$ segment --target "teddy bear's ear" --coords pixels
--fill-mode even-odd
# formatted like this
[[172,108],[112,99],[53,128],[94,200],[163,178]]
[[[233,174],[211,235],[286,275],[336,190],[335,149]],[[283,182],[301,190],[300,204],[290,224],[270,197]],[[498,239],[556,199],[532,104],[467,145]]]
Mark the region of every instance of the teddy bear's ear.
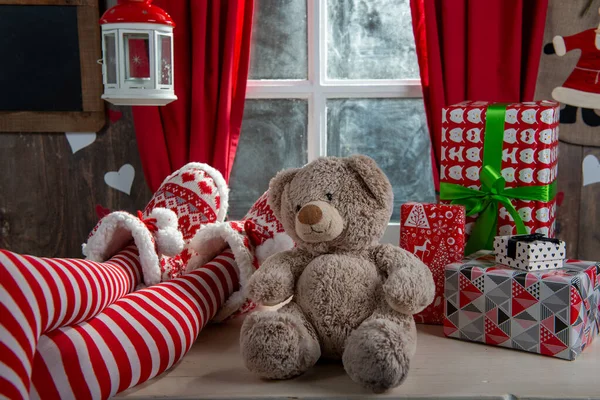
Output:
[[268,203],[277,218],[280,219],[280,216],[282,195],[286,186],[290,183],[296,174],[300,170],[297,168],[293,169],[289,169],[281,171],[273,178],[271,180],[269,184]]
[[384,207],[392,207],[393,201],[393,193],[391,184],[387,177],[372,158],[362,155],[354,155],[346,158],[349,167],[356,172],[365,185],[371,195]]

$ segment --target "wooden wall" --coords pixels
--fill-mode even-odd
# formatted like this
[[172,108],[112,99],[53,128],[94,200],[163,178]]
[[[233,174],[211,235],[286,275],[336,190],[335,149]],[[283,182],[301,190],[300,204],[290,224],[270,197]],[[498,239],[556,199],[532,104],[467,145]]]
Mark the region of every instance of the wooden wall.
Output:
[[[81,257],[81,245],[97,221],[95,206],[99,204],[112,210],[121,209],[131,211],[142,210],[151,195],[145,183],[138,153],[130,108],[111,106],[114,122],[107,121],[107,125],[97,135],[95,142],[73,154],[65,134],[57,133],[0,133],[0,247],[17,252],[50,257]],[[117,171],[125,163],[131,164],[136,171],[130,195],[111,188],[104,182],[104,174],[110,171]],[[116,120],[121,112],[121,118]]]
[[559,149],[558,191],[564,193],[559,195],[559,200],[564,197],[561,204],[557,210],[557,237],[567,242],[567,255],[572,258],[578,258],[584,260],[600,260],[600,183],[583,186],[582,167],[583,159],[588,155],[593,155],[600,160],[600,148],[575,145],[560,141]]

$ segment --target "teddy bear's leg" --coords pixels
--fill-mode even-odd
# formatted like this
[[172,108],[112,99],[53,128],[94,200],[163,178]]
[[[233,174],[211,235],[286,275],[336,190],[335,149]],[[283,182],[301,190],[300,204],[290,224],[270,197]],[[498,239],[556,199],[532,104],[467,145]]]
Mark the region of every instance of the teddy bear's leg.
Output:
[[276,311],[259,311],[248,315],[242,326],[240,341],[242,354],[246,367],[250,370],[264,378],[273,379],[287,379],[302,374],[316,363],[321,354],[320,346],[315,330],[296,303],[291,302]]
[[342,360],[347,373],[354,381],[378,393],[400,385],[405,379],[409,370],[410,361],[416,350],[416,329],[413,317],[397,313],[384,303],[355,330],[351,333],[346,342]]

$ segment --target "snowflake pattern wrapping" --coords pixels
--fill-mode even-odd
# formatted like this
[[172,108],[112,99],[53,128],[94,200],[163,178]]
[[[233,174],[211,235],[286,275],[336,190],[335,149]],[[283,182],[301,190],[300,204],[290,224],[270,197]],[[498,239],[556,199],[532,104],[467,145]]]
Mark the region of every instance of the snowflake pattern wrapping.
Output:
[[600,295],[600,263],[585,261],[567,260],[563,269],[530,272],[517,270],[496,263],[493,252],[484,250],[472,255],[463,261],[446,266],[444,334],[448,337],[526,351],[573,361],[593,340],[599,331],[600,317],[599,303]]
[[[502,150],[501,174],[506,182],[506,188],[547,185],[556,181],[557,170],[559,103],[548,101],[509,104],[506,109]],[[460,185],[481,191],[480,173],[483,165],[486,119],[486,110],[492,103],[480,101],[467,101],[442,109],[442,138],[440,172],[440,182]],[[554,199],[548,202],[512,199],[512,202],[523,221],[528,233],[541,233],[550,237],[554,237],[556,203]],[[517,233],[513,219],[504,206],[500,205],[498,210],[497,231],[499,235],[512,235]],[[477,218],[477,214],[467,217],[465,232],[469,235]]]
[[400,246],[420,258],[431,270],[436,287],[435,299],[425,310],[414,316],[417,323],[442,324],[444,315],[444,267],[453,262],[462,260],[464,252],[464,239],[465,219],[464,206],[412,203],[406,203],[401,206]]

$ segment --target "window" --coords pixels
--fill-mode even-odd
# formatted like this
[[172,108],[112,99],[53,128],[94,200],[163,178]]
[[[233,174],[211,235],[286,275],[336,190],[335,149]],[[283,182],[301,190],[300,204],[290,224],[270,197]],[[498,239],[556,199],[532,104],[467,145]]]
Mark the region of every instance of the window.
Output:
[[388,176],[394,188],[395,202],[391,225],[385,239],[398,244],[399,205],[407,201],[435,201],[431,168],[430,145],[422,99],[408,0],[260,0],[255,2],[255,14],[246,105],[241,136],[231,177],[230,217],[239,219],[267,188],[269,180],[281,169],[301,166],[317,157],[326,155],[343,156],[360,153],[373,157]]

